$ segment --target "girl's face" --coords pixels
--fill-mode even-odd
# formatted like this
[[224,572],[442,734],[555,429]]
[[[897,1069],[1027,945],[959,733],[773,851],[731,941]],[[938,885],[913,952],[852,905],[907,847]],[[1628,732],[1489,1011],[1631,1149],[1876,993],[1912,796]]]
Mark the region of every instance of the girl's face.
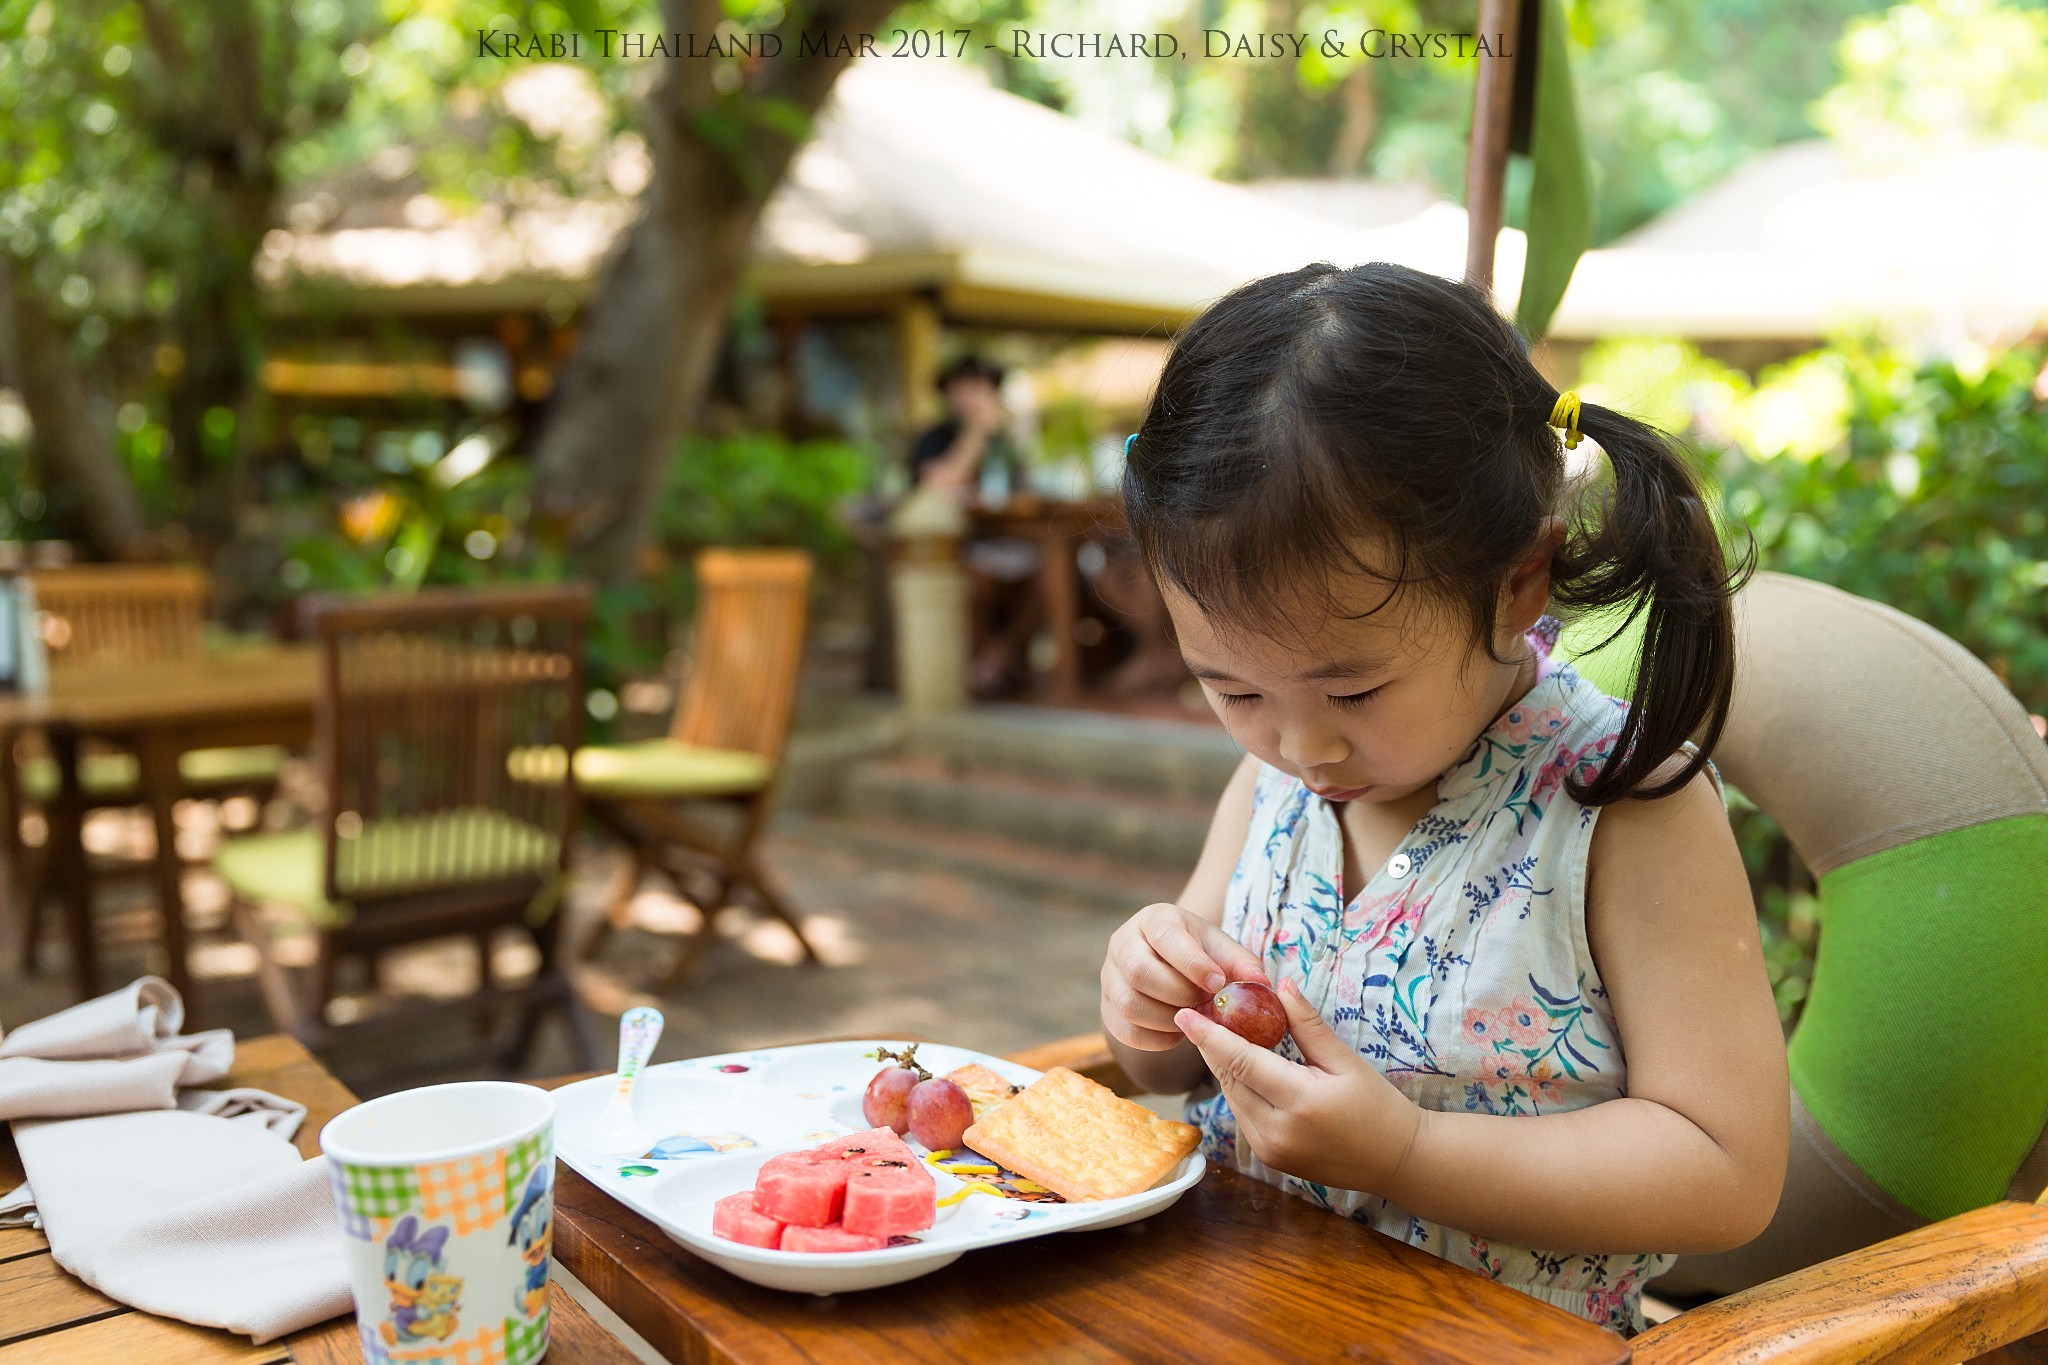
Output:
[[1455,614],[1411,591],[1363,616],[1386,596],[1384,586],[1359,575],[1338,585],[1333,597],[1342,614],[1318,610],[1309,629],[1278,629],[1271,635],[1210,619],[1170,583],[1161,585],[1185,660],[1232,737],[1242,748],[1331,801],[1392,802],[1414,795],[1459,760],[1477,737],[1535,683],[1535,659],[1521,637],[1540,616],[1549,593],[1547,552],[1506,585],[1495,644],[1510,663],[1500,664]]

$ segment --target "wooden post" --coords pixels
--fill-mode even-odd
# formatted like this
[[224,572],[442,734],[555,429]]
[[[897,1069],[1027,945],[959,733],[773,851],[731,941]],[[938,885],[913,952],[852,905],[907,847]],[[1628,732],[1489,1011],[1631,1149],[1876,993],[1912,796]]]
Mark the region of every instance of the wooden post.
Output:
[[911,436],[937,418],[939,397],[934,386],[939,369],[938,356],[941,321],[935,302],[921,296],[912,296],[895,309],[894,320],[899,382],[902,390],[903,416],[906,436]]
[[1508,158],[1514,84],[1515,47],[1520,41],[1522,0],[1479,0],[1478,33],[1492,47],[1506,45],[1506,50],[1479,56],[1466,179],[1468,226],[1466,280],[1490,290],[1493,283],[1496,243],[1502,217],[1505,169]]

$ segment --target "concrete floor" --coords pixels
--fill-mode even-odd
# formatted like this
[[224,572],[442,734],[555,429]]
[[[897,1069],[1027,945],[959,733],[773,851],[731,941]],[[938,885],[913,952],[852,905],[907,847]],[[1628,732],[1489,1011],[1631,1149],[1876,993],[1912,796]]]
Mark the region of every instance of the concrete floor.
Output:
[[[827,961],[821,966],[799,966],[796,940],[783,925],[745,912],[728,912],[693,979],[664,994],[654,988],[677,945],[672,932],[696,926],[698,913],[654,882],[645,885],[632,905],[641,928],[615,935],[574,974],[607,1065],[618,1013],[636,1004],[654,1004],[668,1017],[657,1055],[660,1060],[830,1036],[911,1034],[1000,1053],[1095,1028],[1100,956],[1118,917],[1095,906],[979,885],[967,876],[884,863],[823,840],[810,841],[799,827],[766,841],[767,864]],[[270,1030],[251,976],[253,953],[224,928],[224,891],[210,873],[197,867],[186,876],[200,999],[187,1027],[226,1025],[245,1037]],[[326,1058],[331,1068],[362,1096],[445,1079],[499,1074],[492,1041],[458,1024],[441,1034],[343,1045]],[[110,987],[157,969],[155,911],[143,880],[105,875],[98,890],[103,976]],[[15,1025],[71,1004],[66,958],[54,925],[45,936],[41,971],[31,978],[20,969],[18,917],[0,928],[0,1025]],[[385,966],[390,989],[436,996],[462,995],[475,987],[475,947],[456,941],[395,953]],[[609,848],[587,845],[568,904],[570,940],[580,943],[594,922],[620,863]],[[147,853],[148,831],[118,813],[97,816],[89,840],[104,853]],[[550,1025],[525,1075],[556,1075],[575,1069],[564,1033]],[[202,857],[213,837],[210,811],[185,809],[181,848]],[[507,978],[531,969],[532,950],[513,936],[496,945],[495,966]]]

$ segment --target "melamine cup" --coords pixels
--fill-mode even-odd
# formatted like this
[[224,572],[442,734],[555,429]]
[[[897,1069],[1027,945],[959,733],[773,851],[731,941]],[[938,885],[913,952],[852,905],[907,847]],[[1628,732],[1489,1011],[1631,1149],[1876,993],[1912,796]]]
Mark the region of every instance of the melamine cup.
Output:
[[446,1362],[450,1365],[527,1365],[547,1352],[549,1319],[547,1282],[553,1211],[553,1095],[534,1086],[479,1080],[425,1087],[373,1099],[337,1115],[320,1134],[343,1231],[361,1338],[367,1362]]

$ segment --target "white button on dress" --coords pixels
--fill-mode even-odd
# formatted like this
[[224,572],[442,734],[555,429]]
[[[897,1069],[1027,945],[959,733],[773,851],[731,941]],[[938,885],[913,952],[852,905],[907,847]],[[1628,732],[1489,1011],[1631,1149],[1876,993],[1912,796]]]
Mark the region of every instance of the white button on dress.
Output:
[[1411,858],[1405,853],[1397,853],[1390,860],[1387,866],[1387,872],[1389,876],[1397,880],[1408,877],[1413,870],[1413,864]]

